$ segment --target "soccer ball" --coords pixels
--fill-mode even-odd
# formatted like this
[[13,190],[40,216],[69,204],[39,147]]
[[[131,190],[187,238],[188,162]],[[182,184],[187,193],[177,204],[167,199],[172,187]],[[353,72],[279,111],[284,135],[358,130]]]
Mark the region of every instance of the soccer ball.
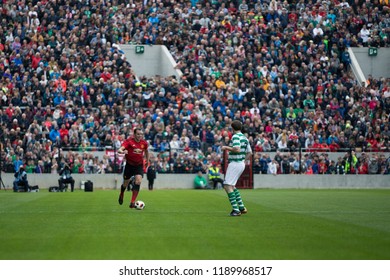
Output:
[[140,201],[136,201],[135,204],[135,208],[138,210],[143,210],[145,206],[145,203],[144,202],[139,200]]

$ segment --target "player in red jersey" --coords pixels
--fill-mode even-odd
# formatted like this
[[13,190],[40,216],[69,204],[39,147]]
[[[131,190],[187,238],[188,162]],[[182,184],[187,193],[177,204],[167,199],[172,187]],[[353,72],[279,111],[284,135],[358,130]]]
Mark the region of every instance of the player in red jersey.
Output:
[[133,137],[126,139],[118,151],[118,154],[124,154],[126,162],[125,169],[123,175],[123,185],[122,183],[118,201],[121,206],[123,203],[124,193],[126,189],[130,182],[132,183],[132,196],[129,208],[134,208],[136,199],[138,195],[140,187],[144,172],[144,162],[149,162],[148,142],[143,139],[143,131],[139,128],[135,128]]

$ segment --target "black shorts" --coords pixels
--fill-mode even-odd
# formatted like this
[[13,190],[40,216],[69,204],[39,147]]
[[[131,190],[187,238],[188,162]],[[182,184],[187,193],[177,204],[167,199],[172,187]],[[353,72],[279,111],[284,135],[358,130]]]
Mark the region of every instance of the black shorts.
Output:
[[123,175],[124,180],[128,180],[129,179],[133,176],[137,175],[141,175],[143,178],[144,172],[143,165],[139,165],[137,166],[126,164],[125,167]]

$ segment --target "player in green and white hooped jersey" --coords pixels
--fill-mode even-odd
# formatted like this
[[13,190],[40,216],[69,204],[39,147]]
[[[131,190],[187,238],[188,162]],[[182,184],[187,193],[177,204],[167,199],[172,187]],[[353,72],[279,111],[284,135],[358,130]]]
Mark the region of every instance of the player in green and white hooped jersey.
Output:
[[241,132],[242,128],[242,124],[239,120],[234,120],[231,125],[234,133],[230,142],[229,146],[222,146],[222,151],[226,150],[229,152],[228,159],[228,165],[227,170],[225,176],[224,184],[224,188],[227,194],[233,209],[230,215],[233,216],[239,216],[248,212],[245,207],[239,191],[235,186],[238,180],[243,172],[245,168],[245,160],[251,156],[252,152],[249,142],[246,136]]

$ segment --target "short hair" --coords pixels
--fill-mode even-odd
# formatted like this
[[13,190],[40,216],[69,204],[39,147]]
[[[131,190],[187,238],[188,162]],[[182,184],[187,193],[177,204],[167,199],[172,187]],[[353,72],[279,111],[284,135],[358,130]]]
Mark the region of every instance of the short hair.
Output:
[[136,127],[133,132],[135,135],[138,131],[142,131],[142,129],[138,127]]
[[242,122],[238,120],[234,120],[231,124],[231,127],[236,131],[238,131],[242,129]]

